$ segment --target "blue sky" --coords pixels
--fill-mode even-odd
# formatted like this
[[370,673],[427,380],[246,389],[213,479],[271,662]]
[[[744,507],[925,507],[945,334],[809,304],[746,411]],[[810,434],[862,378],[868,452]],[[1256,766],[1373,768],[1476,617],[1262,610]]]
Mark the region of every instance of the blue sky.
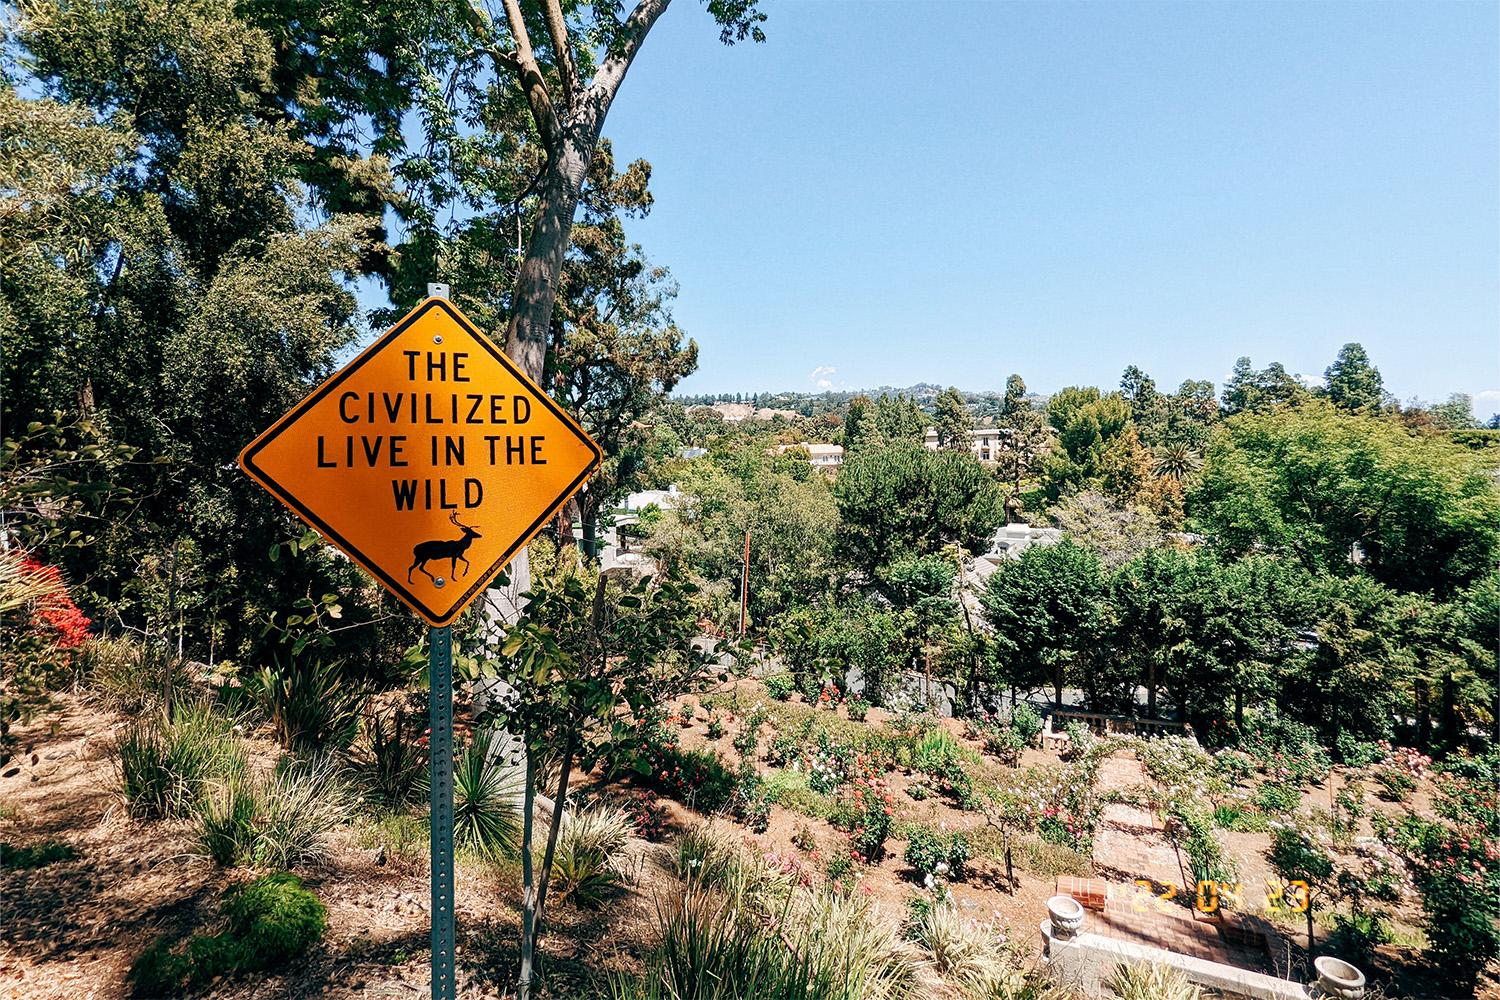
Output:
[[1012,371],[1043,393],[1071,384],[1115,385],[1124,366],[1135,362],[1166,387],[1190,377],[1221,381],[1239,355],[1319,375],[1345,341],[1361,341],[1397,396],[1441,399],[1454,390],[1480,395],[1482,416],[1500,408],[1500,196],[1500,7],[1493,3],[768,3],[767,44],[724,47],[701,4],[678,0],[652,31],[605,126],[618,158],[650,160],[657,207],[627,231],[681,283],[675,318],[701,346],[701,366],[681,392],[726,392],[936,383],[999,389]]

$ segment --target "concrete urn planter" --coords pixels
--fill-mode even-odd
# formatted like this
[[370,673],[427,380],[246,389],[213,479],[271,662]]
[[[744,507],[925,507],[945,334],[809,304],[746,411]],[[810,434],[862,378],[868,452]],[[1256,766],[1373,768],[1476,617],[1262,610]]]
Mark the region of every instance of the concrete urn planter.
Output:
[[1046,901],[1054,935],[1059,938],[1064,939],[1073,937],[1081,927],[1084,917],[1084,908],[1081,903],[1069,896],[1060,895],[1051,897]]
[[1363,973],[1351,964],[1329,956],[1324,956],[1314,959],[1314,965],[1317,975],[1317,986],[1319,994],[1323,997],[1336,998],[1340,1000],[1361,1000],[1365,993],[1366,985],[1366,978]]

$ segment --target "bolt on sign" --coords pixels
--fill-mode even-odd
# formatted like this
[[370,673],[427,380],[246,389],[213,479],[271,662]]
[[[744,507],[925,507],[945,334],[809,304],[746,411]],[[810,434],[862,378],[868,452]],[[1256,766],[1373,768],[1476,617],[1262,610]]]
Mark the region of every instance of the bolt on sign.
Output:
[[240,467],[435,627],[449,624],[584,483],[601,462],[601,451],[584,430],[445,299],[430,297],[251,443],[240,453]]

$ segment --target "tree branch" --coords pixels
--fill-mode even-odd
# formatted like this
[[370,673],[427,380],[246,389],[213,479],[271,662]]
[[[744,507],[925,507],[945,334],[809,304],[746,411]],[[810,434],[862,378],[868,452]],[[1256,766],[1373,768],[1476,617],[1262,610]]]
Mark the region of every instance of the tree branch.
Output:
[[669,5],[670,0],[641,0],[624,25],[609,53],[601,63],[589,86],[590,96],[601,99],[606,105],[611,101],[645,38],[654,23]]
[[516,57],[520,71],[518,76],[543,142],[550,153],[554,151],[560,136],[561,128],[551,100],[541,68],[535,56],[519,5],[519,0],[504,0],[504,5],[516,47]]
[[565,105],[570,111],[573,109],[578,79],[576,66],[572,54],[565,20],[558,0],[545,0],[544,9],[547,27],[554,52],[561,84],[562,98]]

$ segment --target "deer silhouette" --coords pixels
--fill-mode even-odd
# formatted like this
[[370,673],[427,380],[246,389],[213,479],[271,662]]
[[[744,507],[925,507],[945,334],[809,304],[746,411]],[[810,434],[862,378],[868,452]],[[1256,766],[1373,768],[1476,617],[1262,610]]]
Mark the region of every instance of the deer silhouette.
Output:
[[470,565],[464,554],[475,538],[483,537],[475,528],[461,524],[456,513],[450,515],[450,521],[463,532],[463,537],[451,540],[441,539],[421,542],[414,547],[414,561],[408,572],[408,582],[412,583],[412,571],[420,570],[436,582],[436,578],[426,569],[426,563],[431,560],[440,560],[446,558],[450,560],[450,576],[456,572],[456,562],[462,560],[465,564],[465,576]]

